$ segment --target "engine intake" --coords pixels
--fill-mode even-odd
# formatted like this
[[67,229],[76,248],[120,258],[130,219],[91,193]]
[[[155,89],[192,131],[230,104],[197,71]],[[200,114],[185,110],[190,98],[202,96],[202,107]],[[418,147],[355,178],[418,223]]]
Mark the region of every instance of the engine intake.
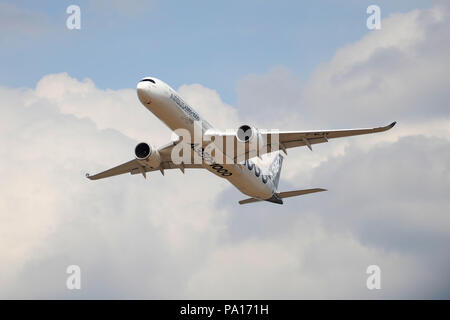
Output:
[[247,160],[251,158],[259,155],[260,149],[264,144],[262,140],[262,136],[261,135],[256,128],[248,125],[242,125],[237,129],[236,136],[237,142],[237,146],[236,150],[237,150],[236,158],[238,162],[245,160]]
[[256,134],[256,129],[248,125],[243,125],[239,127],[236,134],[237,139],[242,142],[248,142],[257,135]]
[[144,143],[139,143],[135,148],[135,154],[138,160],[139,159],[146,159],[151,153],[151,148],[148,144],[143,142]]
[[160,166],[161,162],[159,151],[155,148],[144,142],[138,144],[135,148],[135,154],[136,158],[139,162],[141,164],[144,166],[156,168]]

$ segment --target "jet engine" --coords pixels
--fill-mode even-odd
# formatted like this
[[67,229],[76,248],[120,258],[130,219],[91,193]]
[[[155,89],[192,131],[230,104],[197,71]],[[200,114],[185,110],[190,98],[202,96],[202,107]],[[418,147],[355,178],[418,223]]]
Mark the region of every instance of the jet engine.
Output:
[[236,133],[236,138],[237,136],[238,141],[248,143],[252,141],[256,138],[257,134],[257,130],[255,128],[248,125],[243,125],[239,127]]
[[237,143],[237,156],[241,156],[245,153],[245,159],[240,159],[243,160],[248,159],[257,156],[261,147],[263,146],[261,134],[259,134],[257,129],[251,126],[247,125],[243,125],[238,128],[236,133]]
[[138,144],[135,148],[135,154],[136,158],[139,162],[141,164],[144,166],[150,167],[157,168],[159,167],[161,162],[161,158],[159,153],[157,149],[144,142]]

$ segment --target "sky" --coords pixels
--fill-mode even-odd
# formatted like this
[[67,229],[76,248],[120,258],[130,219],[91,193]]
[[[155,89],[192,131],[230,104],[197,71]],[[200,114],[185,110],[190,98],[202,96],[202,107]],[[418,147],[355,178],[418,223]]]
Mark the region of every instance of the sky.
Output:
[[[446,1],[376,1],[381,10],[381,30],[368,30],[366,9],[373,1],[266,2],[262,1],[107,1],[78,1],[81,11],[81,30],[66,29],[67,7],[74,2],[0,2],[0,174],[0,298],[70,298],[231,299],[309,299],[450,298],[450,252],[450,202],[447,195],[450,185],[450,129],[449,106],[450,7]],[[221,129],[235,128],[244,122],[258,127],[291,130],[331,129],[380,126],[397,120],[397,126],[386,133],[342,139],[313,147],[313,153],[306,148],[290,150],[282,168],[280,190],[322,187],[329,191],[290,199],[282,207],[266,202],[241,207],[236,202],[246,197],[225,181],[201,170],[167,172],[164,177],[156,172],[147,178],[125,175],[95,182],[84,178],[86,172],[94,173],[132,159],[134,146],[141,140],[159,146],[170,140],[171,132],[139,103],[134,89],[139,78],[152,74],[170,84],[203,117]],[[68,265],[81,266],[82,290],[67,290]],[[380,290],[367,290],[367,266],[379,265],[382,277]]]
[[[369,31],[366,26],[366,9],[372,1],[318,1],[306,5],[298,1],[262,1],[258,0],[240,1],[168,1],[152,0],[114,1],[98,0],[77,2],[81,9],[82,25],[79,31],[68,30],[64,25],[68,16],[66,9],[74,1],[45,1],[33,2],[21,0],[2,4],[0,42],[2,49],[0,53],[0,84],[13,87],[34,86],[39,79],[49,73],[67,72],[77,79],[91,78],[101,89],[133,88],[141,77],[151,75],[163,79],[174,87],[189,83],[202,83],[216,89],[227,103],[235,104],[237,81],[249,74],[266,72],[274,66],[286,66],[303,80],[307,79],[316,66],[330,59],[337,48],[357,40]],[[383,18],[391,14],[429,6],[429,1],[419,0],[377,1],[383,8]]]

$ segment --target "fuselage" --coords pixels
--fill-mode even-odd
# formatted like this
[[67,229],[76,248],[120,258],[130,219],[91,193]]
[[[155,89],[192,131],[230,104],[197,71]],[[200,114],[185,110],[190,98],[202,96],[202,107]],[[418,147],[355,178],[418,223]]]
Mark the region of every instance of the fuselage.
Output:
[[276,191],[273,181],[263,172],[262,167],[258,166],[256,159],[251,159],[239,164],[231,163],[223,163],[223,161],[216,161],[215,157],[204,150],[205,145],[194,145],[194,136],[200,132],[202,136],[208,131],[214,131],[215,129],[209,122],[204,119],[189,105],[183,100],[177,92],[164,82],[154,77],[148,77],[141,80],[137,86],[137,92],[139,99],[143,105],[171,129],[174,131],[181,129],[187,130],[193,140],[181,142],[190,144],[191,149],[201,157],[203,167],[219,177],[223,178],[227,180],[243,193],[252,197],[260,199],[270,199]]

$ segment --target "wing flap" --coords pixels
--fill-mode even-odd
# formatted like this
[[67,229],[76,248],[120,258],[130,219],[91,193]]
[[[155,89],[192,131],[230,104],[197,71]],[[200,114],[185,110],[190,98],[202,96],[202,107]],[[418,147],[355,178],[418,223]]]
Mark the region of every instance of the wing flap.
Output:
[[[303,146],[307,146],[307,142],[302,139],[296,139],[298,140],[293,139],[295,140],[285,140],[282,142],[284,146],[286,149]],[[308,141],[311,145],[314,144],[329,142],[328,141],[327,139],[322,137],[323,138],[309,138]],[[273,151],[277,151],[275,147]]]

